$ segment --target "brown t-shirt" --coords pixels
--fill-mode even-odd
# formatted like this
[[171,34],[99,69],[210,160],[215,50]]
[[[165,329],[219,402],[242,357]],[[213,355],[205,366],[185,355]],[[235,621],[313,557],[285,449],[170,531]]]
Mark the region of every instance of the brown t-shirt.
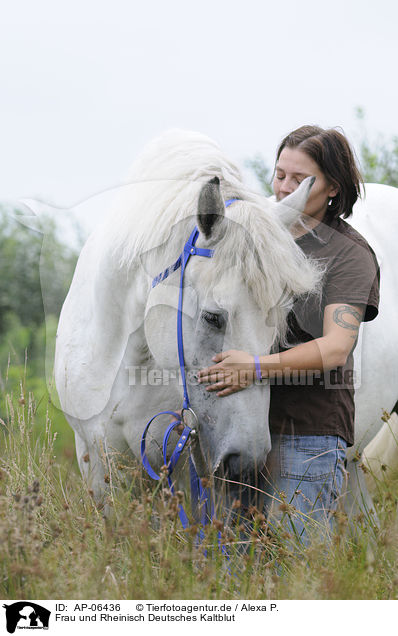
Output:
[[[379,270],[375,254],[363,237],[346,222],[338,218],[328,223],[321,223],[312,231],[298,238],[296,242],[305,253],[326,265],[321,297],[310,296],[296,301],[288,317],[288,346],[294,346],[322,336],[324,307],[336,303],[365,306],[364,321],[369,321],[377,317],[379,298]],[[289,373],[271,382],[270,428],[272,433],[304,435],[340,435],[351,446],[354,441],[354,391],[353,356],[351,352],[344,367],[339,367],[323,373],[310,374],[306,372]]]

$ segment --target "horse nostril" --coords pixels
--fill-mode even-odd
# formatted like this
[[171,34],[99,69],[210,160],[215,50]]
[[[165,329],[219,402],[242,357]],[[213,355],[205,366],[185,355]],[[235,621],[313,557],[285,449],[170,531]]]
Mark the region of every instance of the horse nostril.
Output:
[[227,478],[232,479],[240,479],[242,472],[242,457],[238,454],[230,454],[223,460],[224,473]]

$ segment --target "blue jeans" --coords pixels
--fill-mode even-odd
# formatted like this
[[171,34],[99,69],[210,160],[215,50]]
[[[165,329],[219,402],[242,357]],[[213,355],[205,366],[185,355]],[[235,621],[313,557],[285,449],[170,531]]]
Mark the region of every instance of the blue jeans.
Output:
[[326,435],[315,436],[271,435],[272,449],[268,457],[264,474],[266,482],[265,486],[266,498],[265,504],[270,525],[277,533],[280,528],[294,534],[304,543],[308,543],[308,539],[313,529],[327,535],[331,527],[331,514],[336,508],[344,483],[344,464],[346,445],[345,440],[338,436]]

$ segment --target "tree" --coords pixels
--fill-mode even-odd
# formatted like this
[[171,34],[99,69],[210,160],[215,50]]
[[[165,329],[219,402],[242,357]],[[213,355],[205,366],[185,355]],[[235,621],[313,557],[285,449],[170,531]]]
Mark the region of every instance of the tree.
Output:
[[398,136],[394,135],[390,140],[386,140],[380,133],[373,141],[369,140],[365,125],[365,110],[361,107],[357,107],[356,112],[356,117],[361,125],[361,129],[359,147],[359,158],[362,174],[365,182],[379,183],[398,187]]
[[257,179],[265,195],[269,196],[273,194],[273,191],[271,183],[272,179],[272,171],[267,165],[264,159],[261,154],[257,153],[254,157],[245,161],[245,166],[253,172]]
[[[15,378],[27,376],[30,380],[44,378],[44,358],[46,347],[53,347],[56,326],[61,308],[71,282],[78,255],[76,251],[58,239],[56,223],[48,217],[35,218],[41,231],[32,230],[17,219],[25,216],[23,211],[3,207],[0,210],[0,389],[4,391],[12,385],[17,385]],[[29,364],[25,371],[26,359]]]
[[54,222],[46,217],[41,222],[46,234],[46,249],[43,250],[43,234],[28,228],[18,221],[19,211],[0,208],[0,337],[9,326],[9,315],[15,314],[23,327],[38,326],[44,321],[42,280],[46,280],[46,300],[48,296],[48,300],[46,310],[51,314],[58,315],[70,284],[77,258],[77,253],[59,240]]

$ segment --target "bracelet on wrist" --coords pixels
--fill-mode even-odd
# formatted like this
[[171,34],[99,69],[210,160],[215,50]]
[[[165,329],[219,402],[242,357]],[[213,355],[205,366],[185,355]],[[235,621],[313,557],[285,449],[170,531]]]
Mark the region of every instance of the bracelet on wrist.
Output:
[[263,380],[260,363],[259,358],[260,357],[256,355],[254,356],[255,370],[257,380],[261,381]]

